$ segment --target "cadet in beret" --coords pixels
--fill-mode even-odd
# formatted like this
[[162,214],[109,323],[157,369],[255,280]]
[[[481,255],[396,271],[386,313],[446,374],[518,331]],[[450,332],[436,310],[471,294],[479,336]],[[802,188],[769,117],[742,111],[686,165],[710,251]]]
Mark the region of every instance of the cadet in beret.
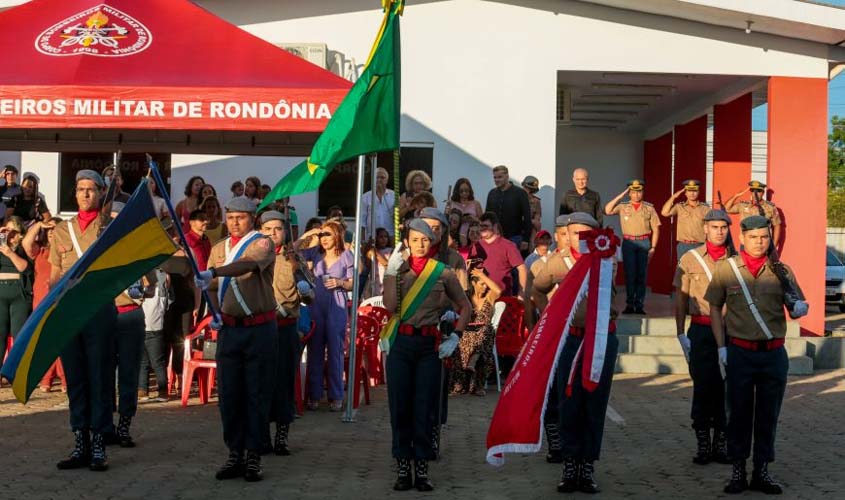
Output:
[[[626,189],[607,204],[605,208],[605,215],[612,215],[619,214],[623,236],[622,250],[626,287],[626,307],[623,313],[628,314],[646,314],[643,305],[645,296],[647,271],[648,264],[654,253],[658,243],[660,222],[657,212],[651,203],[643,202],[643,195],[644,183],[637,178],[629,182]],[[631,199],[627,202],[620,202],[627,194]]]
[[[704,465],[712,460],[721,463],[729,463],[726,454],[726,418],[724,384],[719,368],[717,348],[711,327],[709,303],[703,299],[717,264],[731,256],[727,243],[731,220],[726,212],[713,209],[704,216],[703,228],[706,238],[705,244],[691,250],[682,255],[676,270],[673,284],[675,288],[675,314],[678,339],[689,366],[689,370],[693,383],[691,418],[697,441],[697,453],[693,459],[694,463]],[[691,318],[689,330],[684,332],[687,313]]]
[[[750,216],[759,215],[761,206],[766,218],[770,221],[775,244],[777,244],[780,240],[782,222],[780,216],[779,211],[775,204],[767,200],[765,196],[767,187],[765,183],[754,180],[749,182],[747,188],[737,193],[725,202],[725,210],[730,214],[740,214],[740,221]],[[743,195],[750,192],[751,196],[751,200],[738,200]]]
[[270,239],[254,230],[255,202],[245,197],[235,197],[226,204],[226,224],[229,237],[219,242],[212,248],[208,264],[209,270],[200,272],[195,278],[197,288],[211,290],[221,312],[222,325],[214,325],[219,331],[216,356],[219,386],[219,403],[223,427],[224,441],[229,449],[228,459],[215,475],[218,480],[230,479],[243,476],[247,481],[258,481],[262,479],[260,454],[272,399],[274,369],[277,352],[277,307],[273,287],[273,274],[275,259],[274,246]]
[[[111,359],[113,332],[117,314],[116,306],[112,302],[103,306],[81,331],[69,343],[61,354],[61,361],[66,374],[71,428],[75,435],[75,445],[68,458],[57,463],[58,469],[73,469],[87,467],[91,470],[104,471],[108,466],[105,447],[105,435],[112,430],[112,404],[115,377]],[[76,174],[75,197],[79,210],[76,216],[56,225],[53,242],[50,246],[49,260],[51,265],[50,286],[55,285],[97,239],[101,231],[109,222],[99,209],[101,199],[104,194],[104,182],[100,174],[92,170],[81,170]]]
[[[768,494],[780,494],[783,488],[768,475],[767,465],[775,459],[774,444],[778,417],[785,390],[789,363],[784,344],[786,329],[784,290],[769,261],[767,252],[770,242],[769,219],[753,214],[741,221],[741,242],[745,248],[736,256],[718,262],[704,297],[709,304],[712,329],[718,349],[719,360],[726,373],[727,404],[730,409],[727,428],[727,453],[733,465],[732,475],[724,491],[733,495],[751,488]],[[789,312],[792,317],[799,317],[807,313],[808,305],[799,299]],[[754,440],[752,482],[747,482],[745,464],[748,457],[752,455],[752,435]],[[782,264],[788,279],[794,281],[794,275],[787,265]],[[799,295],[803,295],[795,282]]]
[[[679,260],[688,251],[701,245],[705,241],[704,224],[704,217],[710,209],[706,203],[699,201],[700,189],[700,181],[693,179],[683,181],[683,188],[674,193],[672,197],[666,201],[661,210],[661,216],[666,217],[676,217],[677,230],[676,234],[677,254]],[[675,203],[681,194],[685,194],[686,200],[679,203]]]

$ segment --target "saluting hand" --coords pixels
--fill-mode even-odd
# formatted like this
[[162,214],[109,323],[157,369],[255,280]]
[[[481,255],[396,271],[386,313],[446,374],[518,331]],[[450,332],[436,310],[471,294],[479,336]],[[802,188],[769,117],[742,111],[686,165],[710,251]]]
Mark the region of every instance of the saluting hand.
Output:
[[673,198],[677,198],[682,194],[684,193],[685,189],[686,188],[683,188],[677,191],[673,194]]

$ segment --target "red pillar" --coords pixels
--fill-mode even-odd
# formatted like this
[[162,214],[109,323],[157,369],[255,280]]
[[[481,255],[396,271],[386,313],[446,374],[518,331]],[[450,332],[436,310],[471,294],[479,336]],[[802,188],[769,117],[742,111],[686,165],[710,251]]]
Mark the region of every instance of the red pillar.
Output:
[[[658,212],[665,201],[672,193],[672,156],[673,134],[670,132],[660,137],[644,142],[643,169],[645,186],[645,194],[644,199],[654,204]],[[661,217],[660,235],[655,253],[649,265],[647,283],[653,293],[669,294],[672,290],[673,269],[675,261],[673,239],[674,230],[669,219]]]
[[[721,191],[723,202],[727,200],[736,193],[746,188],[751,176],[751,117],[752,95],[748,93],[728,103],[714,106],[713,173],[713,205],[717,207],[717,192]],[[739,248],[739,233],[738,218],[734,217],[732,232],[736,247]]]
[[768,183],[771,199],[780,209],[783,223],[783,261],[792,268],[811,306],[809,315],[801,320],[802,334],[824,335],[824,299],[825,263],[826,259],[827,143],[828,79],[773,77],[768,81]]
[[[681,189],[683,181],[687,179],[698,179],[701,183],[699,200],[705,201],[706,191],[706,158],[707,136],[707,116],[704,115],[689,122],[675,127],[674,132],[674,191]],[[684,197],[679,198],[682,202]]]

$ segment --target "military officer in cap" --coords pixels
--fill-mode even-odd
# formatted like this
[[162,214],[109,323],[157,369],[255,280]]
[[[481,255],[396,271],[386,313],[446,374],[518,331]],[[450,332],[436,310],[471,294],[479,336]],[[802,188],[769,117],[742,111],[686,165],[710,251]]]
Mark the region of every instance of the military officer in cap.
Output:
[[[729,463],[726,454],[726,423],[724,382],[719,369],[717,348],[711,327],[709,304],[704,297],[717,263],[733,256],[726,243],[729,235],[731,220],[726,212],[713,209],[704,216],[703,228],[706,238],[705,244],[688,251],[681,257],[674,276],[675,298],[675,314],[678,339],[689,366],[689,370],[693,383],[691,418],[697,441],[697,453],[693,459],[694,463],[703,465],[713,461],[720,463]],[[684,329],[687,313],[691,317],[689,330],[685,333]]]
[[[741,220],[741,242],[745,248],[738,255],[719,262],[704,297],[709,304],[712,328],[718,349],[718,357],[726,373],[727,404],[729,409],[727,432],[727,451],[733,465],[732,476],[723,491],[734,494],[751,488],[769,494],[780,494],[783,488],[769,476],[767,465],[775,459],[774,444],[778,417],[785,390],[789,363],[784,344],[786,329],[784,289],[767,254],[770,241],[769,220],[759,215],[753,215]],[[794,318],[807,314],[808,307],[789,267],[777,262],[800,296],[791,306],[790,316]],[[752,479],[747,483],[745,464],[752,452],[752,435],[754,443]]]
[[212,248],[209,260],[209,270],[201,272],[195,279],[198,288],[211,290],[221,312],[222,325],[215,325],[219,330],[216,356],[219,386],[219,405],[222,419],[224,440],[229,450],[228,460],[216,473],[217,480],[230,479],[242,476],[248,481],[259,481],[262,477],[260,454],[272,398],[274,369],[277,350],[277,305],[273,289],[273,273],[275,262],[274,246],[270,239],[254,230],[255,204],[247,197],[235,197],[226,204],[226,225],[229,237],[219,242]]
[[[273,275],[273,290],[276,302],[278,341],[278,349],[275,361],[276,370],[269,421],[275,423],[276,429],[273,450],[276,455],[290,455],[288,443],[289,428],[295,417],[295,375],[300,366],[299,360],[301,353],[299,335],[297,331],[300,303],[309,303],[313,297],[312,287],[307,281],[295,279],[295,268],[297,264],[284,247],[286,226],[285,216],[278,211],[270,210],[260,215],[261,233],[268,237],[273,243],[276,256]],[[269,431],[264,442],[269,443]]]
[[[623,236],[622,249],[622,255],[625,274],[626,290],[626,307],[623,313],[628,314],[646,314],[643,305],[646,288],[647,266],[654,253],[658,243],[660,222],[657,212],[651,203],[642,201],[644,184],[641,180],[635,179],[629,182],[626,189],[607,204],[605,208],[605,215],[612,215],[619,214]],[[631,199],[627,202],[620,202],[627,194]]]
[[[682,189],[674,193],[672,197],[666,201],[661,210],[661,216],[666,217],[677,217],[676,222],[677,226],[676,239],[678,260],[690,250],[703,244],[705,240],[704,225],[704,218],[710,209],[706,203],[699,201],[700,181],[694,179],[684,180]],[[685,194],[686,200],[679,203],[675,203],[681,194]]]
[[[775,244],[780,243],[781,228],[781,220],[779,211],[775,204],[765,199],[765,195],[767,187],[765,183],[754,180],[748,183],[748,187],[744,190],[737,193],[726,201],[725,206],[725,210],[730,214],[740,214],[740,221],[750,216],[759,215],[761,205],[765,216],[770,222]],[[751,192],[751,200],[740,200],[741,195]]]
[[[103,306],[81,331],[70,341],[61,354],[61,360],[66,374],[71,428],[75,436],[75,445],[68,458],[57,463],[58,469],[73,469],[85,467],[95,471],[105,471],[108,467],[104,439],[104,435],[112,430],[112,403],[114,387],[114,373],[111,360],[113,333],[117,312],[113,302]],[[104,187],[103,179],[97,172],[90,170],[81,170],[76,174],[75,197],[79,210],[77,215],[56,225],[53,242],[50,246],[49,261],[51,265],[50,285],[54,286],[96,240],[109,219],[99,209]]]
[[[441,359],[451,356],[458,344],[460,335],[470,318],[472,307],[454,272],[441,262],[430,263],[431,246],[436,237],[429,225],[420,219],[412,219],[408,224],[408,232],[404,242],[410,252],[406,261],[400,244],[389,259],[384,280],[384,307],[395,314],[400,312],[400,303],[406,303],[393,345],[389,349],[387,368],[388,396],[392,433],[392,453],[398,464],[398,477],[393,489],[406,490],[415,487],[420,491],[429,491],[434,488],[428,476],[427,462],[435,457],[431,436],[431,417],[440,392]],[[447,300],[457,304],[460,312],[453,333],[442,343],[439,327],[441,321],[443,302]],[[422,289],[412,288],[419,279],[425,279]],[[408,295],[413,292],[424,294],[418,301]],[[414,460],[414,480],[411,479],[411,459]]]
[[[609,313],[609,323],[604,362],[598,386],[592,393],[584,389],[581,383],[581,369],[577,366],[573,373],[572,366],[585,334],[587,311],[586,297],[580,304],[571,322],[569,334],[562,349],[555,375],[558,393],[559,424],[561,439],[561,453],[563,457],[562,477],[558,487],[558,492],[573,492],[577,490],[587,493],[598,493],[599,489],[594,478],[594,462],[600,458],[604,424],[618,350],[618,341],[615,335],[616,310],[611,306]],[[599,227],[598,222],[589,214],[577,212],[568,216],[567,225],[571,256],[576,263],[581,257],[579,242],[580,234]],[[570,372],[574,374],[571,395],[565,394]],[[611,302],[616,289],[611,287],[607,299]],[[615,274],[616,262],[612,270]],[[577,363],[584,362],[580,358]]]

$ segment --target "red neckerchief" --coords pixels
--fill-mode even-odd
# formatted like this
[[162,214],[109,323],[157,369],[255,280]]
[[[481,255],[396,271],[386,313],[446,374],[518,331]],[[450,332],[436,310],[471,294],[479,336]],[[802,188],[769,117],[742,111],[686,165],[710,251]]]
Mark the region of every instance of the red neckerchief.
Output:
[[570,246],[570,250],[571,254],[576,261],[580,259],[581,255],[579,251],[574,248]]
[[233,235],[231,235],[230,238],[230,248],[232,248],[238,244],[238,242],[243,238],[241,237],[237,237]]
[[727,250],[726,246],[720,245],[715,245],[706,240],[706,252],[715,261],[720,259],[726,254]]
[[79,211],[77,217],[77,221],[80,227],[80,229],[84,232],[89,225],[96,219],[100,212],[96,210]]
[[757,277],[760,270],[766,262],[768,257],[766,254],[756,258],[749,255],[744,250],[740,250],[740,253],[745,264],[752,276]]
[[637,211],[641,208],[642,202],[631,202],[632,207]]
[[422,272],[426,265],[429,260],[429,257],[418,257],[410,256],[408,261],[411,269],[418,277]]
[[275,254],[278,255],[280,254],[283,248],[282,246],[278,246],[274,248]]

